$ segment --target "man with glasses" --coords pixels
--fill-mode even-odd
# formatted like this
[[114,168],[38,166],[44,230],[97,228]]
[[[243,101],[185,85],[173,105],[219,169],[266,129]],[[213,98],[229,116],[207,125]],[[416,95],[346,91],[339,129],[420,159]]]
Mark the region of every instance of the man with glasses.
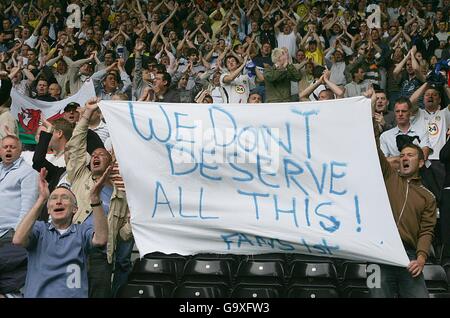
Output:
[[[39,184],[39,195],[35,203],[18,226],[13,238],[13,244],[24,247],[28,250],[28,265],[25,289],[25,297],[30,298],[59,297],[88,298],[88,253],[94,247],[100,247],[106,245],[108,237],[108,226],[102,204],[98,204],[101,190],[108,177],[110,169],[106,170],[95,182],[90,192],[90,201],[93,208],[94,223],[72,224],[72,219],[78,208],[76,196],[70,189],[64,186],[58,186],[50,195],[47,181],[45,180],[46,170],[42,169],[40,173]],[[51,219],[51,223],[36,221],[42,208],[46,203]]]

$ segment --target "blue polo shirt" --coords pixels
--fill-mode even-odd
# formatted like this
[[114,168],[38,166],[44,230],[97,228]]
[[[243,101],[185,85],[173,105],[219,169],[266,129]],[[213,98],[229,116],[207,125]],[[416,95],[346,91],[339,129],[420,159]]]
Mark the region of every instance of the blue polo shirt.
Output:
[[92,225],[82,224],[72,224],[65,233],[61,234],[57,231],[53,224],[37,221],[34,225],[29,237],[29,244],[27,248],[29,253],[28,258],[28,265],[24,296],[28,298],[41,298],[45,297],[56,298],[88,298],[87,256],[91,246],[94,231]]

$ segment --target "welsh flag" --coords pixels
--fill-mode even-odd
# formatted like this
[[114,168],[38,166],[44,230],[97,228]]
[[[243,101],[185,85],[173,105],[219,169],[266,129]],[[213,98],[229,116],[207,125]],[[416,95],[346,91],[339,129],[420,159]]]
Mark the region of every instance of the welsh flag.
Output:
[[96,96],[94,86],[92,81],[88,80],[76,94],[59,101],[53,102],[40,101],[21,94],[14,88],[11,91],[11,96],[12,100],[11,111],[12,116],[16,118],[18,122],[20,140],[25,144],[36,144],[34,137],[39,126],[41,113],[43,113],[46,119],[53,120],[59,118],[63,115],[64,109],[70,102],[76,102],[82,106],[85,104],[88,99]]

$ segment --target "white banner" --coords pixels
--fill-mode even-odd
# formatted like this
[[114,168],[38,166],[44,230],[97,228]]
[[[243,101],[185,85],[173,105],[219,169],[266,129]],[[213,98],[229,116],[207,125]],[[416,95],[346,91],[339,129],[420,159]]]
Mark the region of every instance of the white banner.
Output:
[[25,134],[34,134],[39,124],[41,111],[46,118],[52,120],[61,117],[67,104],[71,102],[76,102],[83,107],[87,100],[96,96],[94,86],[92,81],[88,79],[76,94],[59,101],[52,102],[48,102],[35,99],[22,95],[14,88],[11,91],[12,104],[11,105],[11,115],[19,121],[19,125]]
[[134,236],[141,255],[156,251],[167,253],[191,254],[207,252],[227,254],[300,253],[343,258],[405,266],[409,263],[394,222],[376,151],[371,118],[370,100],[361,97],[331,101],[298,103],[230,105],[180,104],[156,104],[139,102],[101,101],[100,106],[108,125],[115,151],[125,183]]

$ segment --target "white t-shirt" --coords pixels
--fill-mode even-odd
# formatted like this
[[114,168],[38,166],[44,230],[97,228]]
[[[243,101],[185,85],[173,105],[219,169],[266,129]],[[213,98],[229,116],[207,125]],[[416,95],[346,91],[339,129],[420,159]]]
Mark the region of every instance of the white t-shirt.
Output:
[[280,31],[277,35],[277,43],[278,43],[277,47],[280,48],[285,47],[288,49],[290,56],[294,58],[296,55],[297,49],[296,40],[296,36],[294,31],[290,32],[292,33],[287,34],[287,35]]
[[219,87],[215,87],[211,92],[211,96],[213,99],[213,103],[224,103],[223,97],[222,96],[221,91]]
[[430,145],[433,150],[433,152],[429,157],[430,160],[439,160],[439,154],[442,148],[446,142],[446,135],[447,131],[450,127],[450,111],[447,106],[446,108],[435,112],[436,113],[430,113],[423,109],[419,109],[416,115],[412,120],[412,124],[420,126],[425,128],[428,133]]
[[67,229],[56,229],[59,233],[61,235],[65,234],[70,228],[65,228]]
[[47,160],[54,165],[58,167],[66,167],[66,164],[64,158],[64,154],[62,154],[58,157],[57,157],[53,154],[47,154],[46,157]]
[[249,83],[250,83],[248,75],[242,75],[237,76],[234,80],[229,83],[224,83],[223,78],[229,73],[225,73],[220,75],[220,83],[224,91],[223,97],[224,103],[246,103],[249,96],[249,92],[250,88]]

